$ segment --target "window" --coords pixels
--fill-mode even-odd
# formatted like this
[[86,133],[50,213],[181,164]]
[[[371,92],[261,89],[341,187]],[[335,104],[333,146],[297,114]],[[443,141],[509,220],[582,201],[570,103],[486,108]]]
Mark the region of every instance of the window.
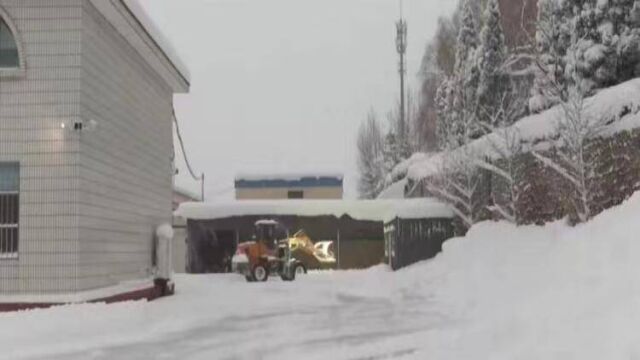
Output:
[[20,68],[19,58],[19,54],[17,44],[13,34],[11,30],[5,21],[0,17],[0,68]]
[[288,199],[303,199],[304,197],[304,192],[302,191],[289,191],[288,194]]
[[19,224],[19,163],[0,163],[0,259],[12,258],[16,258],[18,254]]

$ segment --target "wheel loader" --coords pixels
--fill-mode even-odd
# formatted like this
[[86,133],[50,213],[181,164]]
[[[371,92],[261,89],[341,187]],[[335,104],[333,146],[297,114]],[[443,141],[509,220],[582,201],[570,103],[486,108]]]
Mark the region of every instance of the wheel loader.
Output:
[[[233,267],[236,272],[243,274],[248,282],[263,282],[268,280],[269,276],[280,276],[283,281],[294,281],[297,275],[306,273],[306,267],[302,263],[291,256],[291,249],[289,245],[289,232],[283,225],[274,220],[260,220],[255,223],[255,233],[253,241],[251,241],[239,244],[237,253],[233,261]],[[286,234],[283,238],[279,239],[278,234]]]

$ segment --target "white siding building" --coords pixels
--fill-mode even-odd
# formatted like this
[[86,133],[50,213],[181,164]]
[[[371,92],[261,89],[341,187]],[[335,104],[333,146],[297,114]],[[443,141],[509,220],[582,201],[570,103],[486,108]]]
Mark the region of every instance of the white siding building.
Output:
[[188,92],[188,75],[167,49],[160,46],[159,39],[139,12],[122,0],[0,0],[0,302],[20,302],[24,299],[39,299],[43,302],[64,299],[63,294],[99,294],[103,297],[115,295],[120,284],[152,278],[154,231],[161,223],[172,223],[172,110],[174,93]]

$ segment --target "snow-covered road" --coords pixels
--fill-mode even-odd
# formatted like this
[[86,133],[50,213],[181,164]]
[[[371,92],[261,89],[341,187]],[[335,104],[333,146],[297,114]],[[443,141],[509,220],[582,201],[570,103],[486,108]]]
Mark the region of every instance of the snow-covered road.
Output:
[[560,222],[540,227],[487,222],[474,226],[466,237],[446,241],[443,253],[431,260],[392,273],[382,266],[363,271],[314,273],[287,284],[275,279],[265,283],[246,283],[243,277],[234,275],[177,276],[177,296],[149,303],[137,302],[110,305],[88,304],[0,315],[0,359],[323,359],[349,360],[416,359],[458,360],[463,359],[522,360],[565,359],[640,359],[640,251],[639,232],[640,196],[639,192],[621,206],[608,210],[588,223],[572,228]]
[[296,282],[288,283],[273,279],[266,283],[248,284],[242,277],[234,275],[179,276],[177,282],[179,292],[176,296],[154,302],[108,305],[80,305],[20,314],[0,315],[2,330],[6,329],[5,320],[30,323],[39,328],[34,337],[26,324],[19,325],[18,333],[8,334],[9,338],[0,338],[1,348],[14,350],[0,354],[0,358],[57,359],[345,359],[400,359],[419,358],[421,340],[430,327],[443,322],[439,315],[430,311],[429,299],[420,294],[398,289],[393,283],[395,276],[382,267],[364,271],[315,273],[299,278]]

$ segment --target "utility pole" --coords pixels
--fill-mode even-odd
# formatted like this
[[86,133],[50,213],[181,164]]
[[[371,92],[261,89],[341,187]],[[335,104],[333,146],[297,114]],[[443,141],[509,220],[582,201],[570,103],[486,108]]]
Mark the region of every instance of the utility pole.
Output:
[[201,175],[201,202],[205,202],[205,174],[204,171]]
[[396,25],[397,34],[396,41],[396,49],[399,56],[400,93],[400,122],[398,131],[400,131],[402,136],[404,136],[406,131],[405,96],[405,86],[406,64],[406,60],[405,58],[407,46],[407,23],[403,17],[403,0],[400,0],[400,18]]

